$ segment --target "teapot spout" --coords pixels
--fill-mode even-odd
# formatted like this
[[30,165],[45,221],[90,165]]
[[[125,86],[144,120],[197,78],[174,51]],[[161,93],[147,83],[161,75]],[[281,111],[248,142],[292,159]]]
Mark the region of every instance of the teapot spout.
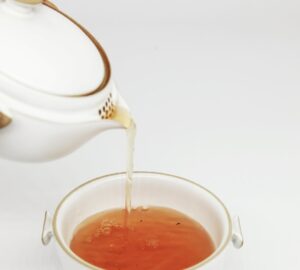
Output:
[[117,103],[114,108],[114,110],[110,118],[112,120],[119,124],[121,128],[125,128],[127,129],[131,127],[133,123],[133,118],[131,114],[127,105],[121,96],[119,96],[118,99]]

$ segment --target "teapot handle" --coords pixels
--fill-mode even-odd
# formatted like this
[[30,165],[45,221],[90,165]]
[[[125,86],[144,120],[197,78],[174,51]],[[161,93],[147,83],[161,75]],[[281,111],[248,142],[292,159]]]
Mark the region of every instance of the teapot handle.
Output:
[[2,112],[0,110],[0,129],[5,127],[9,125],[11,123],[12,119],[8,116]]
[[43,0],[43,4],[47,5],[48,6],[53,8],[54,9],[58,10],[58,7],[54,4],[51,2],[47,0]]
[[8,111],[4,109],[3,111],[3,107],[1,110],[1,103],[0,105],[0,129],[5,127],[9,125],[12,121],[12,117],[11,116],[9,112],[8,114]]

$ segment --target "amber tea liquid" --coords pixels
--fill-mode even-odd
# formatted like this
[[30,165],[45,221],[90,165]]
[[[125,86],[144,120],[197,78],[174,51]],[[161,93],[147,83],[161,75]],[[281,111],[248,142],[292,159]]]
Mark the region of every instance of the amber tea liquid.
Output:
[[[201,225],[187,216],[177,211],[167,208],[155,207],[151,207],[146,209],[142,208],[132,209],[129,215],[125,209],[118,209],[102,212],[89,218],[78,227],[71,242],[70,246],[73,252],[86,261],[101,268],[109,270],[131,270],[135,269],[144,270],[182,270],[192,266],[200,262],[210,256],[214,251],[215,247],[209,235]],[[123,223],[127,214],[127,224]]]

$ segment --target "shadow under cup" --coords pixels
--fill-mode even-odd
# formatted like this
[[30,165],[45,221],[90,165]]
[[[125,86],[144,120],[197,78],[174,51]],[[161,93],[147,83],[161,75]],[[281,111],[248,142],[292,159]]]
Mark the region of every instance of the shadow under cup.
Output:
[[[144,172],[135,172],[133,177],[132,206],[157,206],[173,208],[189,216],[200,223],[207,231],[210,235],[215,245],[216,250],[210,257],[188,269],[219,270],[222,268],[222,259],[232,236],[232,224],[231,219],[227,210],[223,203],[213,194],[209,191],[201,186],[189,180],[179,177],[162,173]],[[78,187],[69,193],[61,202],[56,210],[53,222],[53,231],[55,239],[59,246],[59,253],[64,269],[70,269],[74,270],[85,269],[100,269],[84,261],[71,251],[69,246],[76,228],[82,221],[91,216],[102,211],[115,208],[124,208],[125,200],[125,189],[126,173],[118,173],[97,178],[86,183]]]

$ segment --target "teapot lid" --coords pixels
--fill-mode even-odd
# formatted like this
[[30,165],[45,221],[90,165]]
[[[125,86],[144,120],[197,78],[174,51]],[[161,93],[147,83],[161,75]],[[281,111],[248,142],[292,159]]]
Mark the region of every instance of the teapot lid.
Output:
[[49,4],[41,3],[43,0],[0,0],[0,74],[30,89],[51,95],[72,97],[79,96],[86,96],[102,90],[108,82],[110,75],[110,69],[108,60],[102,48],[96,40],[80,25],[68,16]]

